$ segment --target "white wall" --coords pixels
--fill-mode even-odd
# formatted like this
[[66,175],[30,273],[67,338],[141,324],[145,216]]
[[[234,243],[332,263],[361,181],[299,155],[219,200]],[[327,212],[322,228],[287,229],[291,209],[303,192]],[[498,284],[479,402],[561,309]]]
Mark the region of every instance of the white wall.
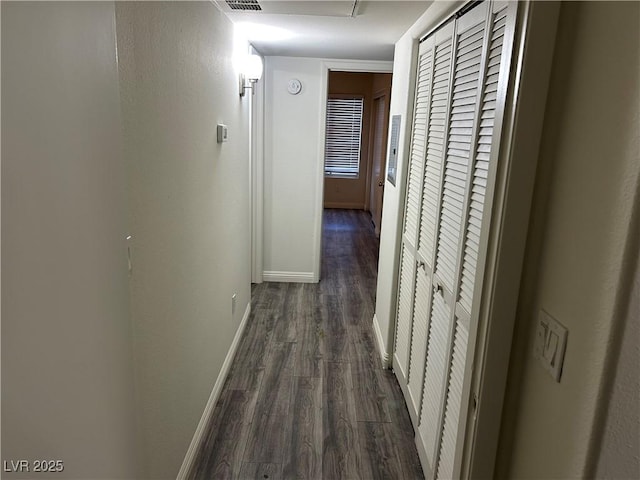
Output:
[[[598,422],[609,400],[608,379],[615,374],[615,364],[609,361],[616,348],[610,341],[623,322],[618,304],[632,285],[623,275],[632,211],[637,205],[639,106],[638,3],[589,2],[569,3],[562,8],[542,142],[539,170],[516,328],[498,462],[499,476],[506,478],[588,478],[593,475],[600,443]],[[561,383],[557,383],[545,372],[532,356],[535,319],[540,309],[545,310],[569,329],[568,341]],[[637,423],[637,404],[634,421],[632,412],[616,412]]]
[[[146,477],[175,479],[250,298],[249,121],[249,98],[238,96],[238,78],[232,66],[233,26],[210,2],[121,2],[116,6],[126,158],[129,164],[130,223],[133,240],[132,312],[136,360],[136,389]],[[216,144],[216,123],[228,125],[229,142]],[[237,308],[232,316],[232,294],[237,293]]]
[[[115,41],[114,3],[2,3],[2,434],[3,460],[63,459],[65,472],[55,478],[136,478],[135,428],[125,236],[127,231],[125,166],[123,162]],[[48,477],[34,472],[19,477]]]
[[[320,277],[320,246],[323,191],[323,165],[324,131],[328,70],[386,73],[390,72],[391,63],[382,61],[365,61],[271,56],[265,58],[264,159],[264,221],[263,268],[265,281],[317,282]],[[297,96],[287,93],[287,81],[297,77],[302,83],[302,90]]]
[[[321,233],[317,227],[317,213],[316,202],[318,194],[319,154],[321,110],[325,102],[325,94],[322,90],[322,59],[284,57],[265,57],[264,175],[264,226],[263,267],[265,280],[280,279],[289,275],[300,281],[314,281],[317,236]],[[287,93],[287,81],[292,78],[298,78],[302,83],[302,90],[297,96]]]

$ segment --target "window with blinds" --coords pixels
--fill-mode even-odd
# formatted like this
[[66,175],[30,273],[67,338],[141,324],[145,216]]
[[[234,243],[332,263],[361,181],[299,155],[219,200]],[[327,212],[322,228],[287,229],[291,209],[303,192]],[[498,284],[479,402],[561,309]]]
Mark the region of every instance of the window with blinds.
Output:
[[347,178],[358,178],[359,174],[364,98],[353,97],[355,98],[329,98],[327,102],[325,153],[325,176]]

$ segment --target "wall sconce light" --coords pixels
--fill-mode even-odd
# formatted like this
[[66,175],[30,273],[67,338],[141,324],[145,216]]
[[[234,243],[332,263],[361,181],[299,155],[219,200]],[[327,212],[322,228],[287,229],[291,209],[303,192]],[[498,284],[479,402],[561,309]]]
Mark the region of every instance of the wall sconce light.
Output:
[[255,83],[261,78],[263,70],[262,58],[257,55],[247,55],[242,61],[240,72],[239,93],[242,98],[246,94],[245,89],[252,89],[252,94],[255,93],[254,88]]

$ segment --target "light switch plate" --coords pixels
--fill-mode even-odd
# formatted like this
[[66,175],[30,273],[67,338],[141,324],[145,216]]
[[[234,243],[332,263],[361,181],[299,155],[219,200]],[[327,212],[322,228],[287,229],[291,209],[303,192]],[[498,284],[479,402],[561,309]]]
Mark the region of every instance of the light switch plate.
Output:
[[220,143],[227,142],[228,138],[228,129],[226,125],[222,124],[218,124],[217,127],[217,143]]
[[542,309],[541,309],[537,320],[536,335],[534,346],[534,356],[538,359],[545,370],[558,382],[560,382],[568,334],[568,330]]

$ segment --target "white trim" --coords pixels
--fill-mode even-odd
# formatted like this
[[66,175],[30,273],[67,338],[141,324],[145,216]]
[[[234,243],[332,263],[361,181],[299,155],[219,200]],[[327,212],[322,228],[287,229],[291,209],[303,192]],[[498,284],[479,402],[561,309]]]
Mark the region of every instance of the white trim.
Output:
[[374,313],[372,322],[375,335],[375,337],[383,368],[388,370],[391,366],[390,357],[389,353],[385,350],[383,337],[381,331],[376,314]]
[[[263,232],[264,178],[264,123],[265,77],[254,86],[254,93],[250,98],[250,138],[251,168],[250,172],[251,180],[251,232],[252,236],[251,247],[251,283],[262,283],[263,259]],[[260,55],[253,47],[251,53]],[[264,64],[266,59],[262,56]]]
[[228,375],[230,368],[235,356],[251,312],[251,302],[249,302],[246,307],[244,314],[231,344],[204,410],[177,476],[177,480],[185,480],[192,467],[197,452],[204,439],[204,435],[211,418],[212,413],[219,398]]
[[297,272],[275,271],[264,271],[262,275],[264,282],[277,282],[300,283],[317,283],[317,280],[315,278],[315,272]]
[[373,61],[351,60],[329,59],[325,59],[323,62],[323,66],[328,70],[352,72],[383,73],[392,73],[393,67],[393,61]]
[[320,114],[319,122],[318,151],[316,173],[316,187],[314,231],[313,274],[313,282],[316,283],[320,281],[322,243],[322,219],[324,196],[324,171],[326,104],[328,93],[328,70],[356,72],[387,73],[393,73],[393,62],[387,61],[370,61],[325,59],[321,62],[319,110]]

